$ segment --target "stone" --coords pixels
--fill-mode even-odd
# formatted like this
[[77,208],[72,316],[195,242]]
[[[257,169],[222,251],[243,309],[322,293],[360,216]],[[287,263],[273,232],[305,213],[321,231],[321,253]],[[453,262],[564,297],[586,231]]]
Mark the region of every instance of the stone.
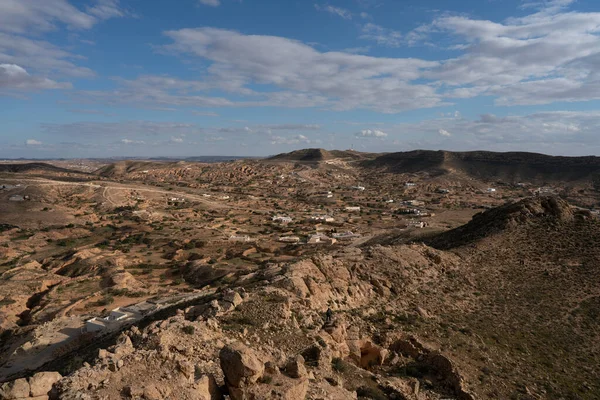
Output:
[[304,359],[300,354],[292,359],[287,363],[285,368],[286,372],[290,377],[295,378],[302,378],[308,375],[304,362],[306,361]]
[[162,394],[160,392],[156,386],[152,385],[153,386],[146,387],[144,390],[143,394],[143,398],[147,400],[162,400],[163,398]]
[[270,383],[261,383],[241,388],[230,388],[230,395],[232,400],[265,399],[290,400],[298,400],[306,398],[309,382],[307,378],[299,379],[294,379],[281,374],[273,376]]
[[177,364],[177,368],[186,380],[188,380],[193,381],[195,373],[195,366],[190,361],[184,360],[182,361],[178,361]]
[[11,382],[4,383],[0,388],[0,398],[7,400],[25,398],[29,397],[30,393],[30,386],[25,378],[21,378],[15,380]]
[[48,395],[48,394],[52,389],[53,385],[61,379],[62,379],[62,375],[57,372],[40,372],[35,374],[29,378],[30,394],[32,397]]
[[243,301],[241,297],[237,292],[233,291],[227,291],[223,296],[222,300],[231,303],[235,307],[239,306]]
[[254,350],[239,342],[221,348],[219,355],[221,367],[225,376],[226,381],[230,386],[237,387],[257,382],[262,376],[264,372],[264,365],[260,360]]
[[198,379],[195,384],[196,392],[198,396],[197,400],[219,400],[223,398],[223,396],[213,375],[205,375]]

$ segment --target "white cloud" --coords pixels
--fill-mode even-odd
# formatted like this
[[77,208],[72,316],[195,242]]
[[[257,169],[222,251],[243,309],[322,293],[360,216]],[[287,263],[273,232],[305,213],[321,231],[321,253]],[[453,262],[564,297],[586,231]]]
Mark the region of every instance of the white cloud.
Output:
[[32,31],[47,31],[56,29],[58,23],[66,25],[73,29],[89,29],[101,20],[125,15],[121,9],[117,0],[97,0],[93,6],[87,8],[87,13],[75,7],[66,0],[1,0],[0,5],[0,30],[10,32],[23,34]]
[[97,0],[95,5],[87,8],[88,13],[92,15],[101,20],[120,17],[127,15],[126,11],[121,8],[119,0]]
[[[436,67],[439,63],[415,59],[381,58],[335,52],[320,52],[309,46],[294,40],[274,36],[244,35],[233,31],[211,28],[199,28],[165,32],[167,36],[173,39],[174,43],[164,48],[168,51],[193,55],[213,62],[207,70],[211,76],[207,80],[212,85],[227,85],[228,90],[241,92],[252,99],[246,102],[239,102],[234,105],[262,106],[313,107],[318,106],[341,110],[364,108],[385,112],[396,112],[409,109],[432,107],[443,103],[431,85],[411,83],[422,75],[422,69]],[[281,90],[267,93],[256,93],[246,87],[253,82],[276,87]]]
[[378,25],[371,23],[366,23],[362,28],[362,33],[360,37],[362,39],[370,40],[375,41],[378,45],[390,47],[399,47],[404,43],[403,39],[403,35],[399,32],[394,30],[388,29]]
[[374,129],[375,130],[367,129],[356,134],[357,137],[367,137],[384,138],[388,136],[388,134],[380,130]]
[[184,138],[182,137],[173,137],[173,135],[170,139],[171,142],[174,143],[182,143],[184,142]]
[[321,11],[325,11],[338,16],[342,18],[350,20],[351,18],[352,20],[352,13],[348,10],[340,7],[336,7],[329,5],[323,5],[315,4],[316,9]]
[[204,134],[205,130],[194,124],[174,122],[134,121],[125,121],[123,122],[85,122],[65,123],[61,124],[51,123],[42,124],[41,127],[44,133],[69,137],[90,138],[100,138],[119,137],[125,133],[129,136],[128,139],[138,136],[149,137],[163,137],[191,135],[197,135]]
[[67,83],[59,83],[46,78],[32,76],[23,68],[14,64],[0,64],[0,91],[3,89],[19,89],[30,90],[53,89],[63,89],[72,87]]
[[67,75],[77,77],[90,77],[95,74],[88,68],[78,66],[69,61],[77,58],[77,56],[61,49],[45,41],[35,40],[15,35],[11,35],[0,32],[0,63],[7,64],[16,64],[28,70],[38,71],[43,74],[51,74],[56,73],[62,75]]
[[43,144],[42,142],[34,139],[27,139],[25,143],[26,143],[27,146],[38,146]]
[[444,129],[439,129],[438,132],[441,136],[449,137],[453,135],[448,131]]
[[199,3],[207,6],[216,7],[220,6],[220,0],[199,0]]
[[[600,130],[600,111],[553,111],[533,113],[526,115],[500,117],[490,114],[481,115],[477,120],[440,118],[411,123],[400,124],[386,128],[392,137],[412,138],[405,142],[410,148],[422,148],[456,150],[479,150],[484,149],[498,151],[527,151],[557,154],[587,155],[597,153],[600,149],[597,134]],[[447,136],[440,133],[443,132],[460,132],[460,135]]]
[[283,145],[304,144],[319,144],[322,142],[319,140],[310,140],[307,136],[299,134],[291,137],[273,136],[271,138],[271,144],[276,145]]
[[123,139],[121,139],[120,142],[121,143],[128,145],[141,144],[145,144],[145,141],[133,140],[125,138]]
[[456,48],[465,51],[464,55],[448,60],[424,74],[424,77],[447,85],[446,96],[462,98],[484,95],[494,95],[498,105],[544,104],[560,101],[584,101],[600,98],[600,38],[600,12],[569,12],[564,10],[572,1],[560,0],[535,3],[540,10],[524,17],[508,19],[502,23],[472,19],[465,16],[446,16],[436,19],[430,27],[431,32],[439,31],[452,34],[464,41]]

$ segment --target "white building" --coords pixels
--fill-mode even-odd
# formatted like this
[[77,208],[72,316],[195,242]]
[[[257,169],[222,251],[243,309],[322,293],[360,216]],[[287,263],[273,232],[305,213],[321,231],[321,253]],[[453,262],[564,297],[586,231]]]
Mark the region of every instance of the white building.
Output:
[[426,222],[422,221],[411,220],[410,222],[409,220],[409,226],[417,228],[423,228],[428,225],[427,224]]
[[86,320],[85,329],[88,332],[98,332],[107,329],[111,329],[119,326],[127,320],[133,319],[136,320],[142,316],[139,313],[130,311],[124,308],[114,308],[107,317],[102,318],[98,317],[95,317],[87,321]]
[[350,240],[361,237],[361,235],[357,233],[354,233],[350,231],[346,231],[348,232],[338,233],[334,233],[333,232],[332,237],[338,240]]
[[496,189],[494,188],[488,188],[485,190],[489,193],[493,193],[496,192]]
[[250,242],[252,239],[247,235],[233,235],[229,237],[229,241],[236,242]]
[[88,332],[98,332],[103,330],[106,329],[109,324],[107,323],[109,322],[104,319],[96,317],[95,317],[85,322],[87,323],[85,325],[85,330]]
[[292,217],[277,215],[272,217],[272,221],[277,222],[279,222],[283,224],[287,224],[292,222]]
[[408,182],[406,184],[405,182],[405,187],[412,187],[416,186],[416,183]]
[[337,239],[331,238],[321,233],[316,233],[318,234],[311,235],[306,243],[311,244],[332,244],[336,243]]
[[349,206],[344,209],[348,212],[360,212],[361,208],[358,206]]
[[365,187],[361,186],[352,186],[351,189],[352,189],[360,191],[364,191],[365,189]]
[[335,220],[334,218],[328,215],[316,215],[309,217],[310,221],[323,222],[334,222]]
[[279,237],[278,241],[280,242],[287,243],[298,243],[300,240],[301,239],[297,236],[282,236],[284,237]]

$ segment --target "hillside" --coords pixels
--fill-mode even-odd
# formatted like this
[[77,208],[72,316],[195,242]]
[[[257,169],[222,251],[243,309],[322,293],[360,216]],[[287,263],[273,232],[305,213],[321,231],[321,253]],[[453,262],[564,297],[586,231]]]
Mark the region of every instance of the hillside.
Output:
[[61,173],[81,173],[78,171],[73,171],[65,168],[61,168],[50,164],[39,162],[34,162],[30,163],[22,163],[6,164],[0,163],[0,172],[21,173],[42,173],[46,172]]
[[305,149],[293,151],[292,152],[279,154],[268,158],[267,160],[274,161],[287,161],[310,162],[319,162],[338,158],[354,160],[360,160],[370,156],[372,153],[363,153],[350,150],[345,151],[337,150],[332,150],[330,151],[319,148],[311,148],[309,149]]
[[165,169],[177,167],[178,163],[176,162],[166,162],[148,161],[128,160],[126,161],[119,161],[105,166],[95,171],[94,174],[104,177],[122,177],[135,172],[141,172],[145,170],[156,169]]
[[577,216],[581,219],[591,217],[588,211],[580,211],[570,206],[566,201],[556,197],[534,197],[513,203],[509,203],[474,215],[472,220],[467,224],[436,236],[426,241],[431,246],[442,249],[450,249],[466,245],[483,238],[498,234],[519,226],[546,223],[554,224],[572,222]]
[[473,178],[487,180],[500,180],[508,182],[535,182],[541,184],[553,182],[568,182],[586,179],[597,180],[600,175],[600,158],[591,156],[585,157],[572,157],[552,156],[534,153],[516,152],[501,153],[484,151],[460,152],[416,150],[417,151],[390,153],[381,155],[361,163],[362,167],[396,173],[412,173],[425,171],[435,176],[449,173],[460,174]]

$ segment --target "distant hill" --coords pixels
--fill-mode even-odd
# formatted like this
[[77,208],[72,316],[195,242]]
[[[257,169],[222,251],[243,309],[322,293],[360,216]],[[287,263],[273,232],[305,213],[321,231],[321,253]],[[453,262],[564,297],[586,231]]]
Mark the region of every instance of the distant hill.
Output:
[[34,162],[32,163],[24,163],[4,164],[0,163],[0,172],[21,173],[34,173],[49,172],[72,173],[76,173],[80,174],[81,172],[55,166],[50,164],[39,162]]
[[340,158],[358,160],[371,156],[371,153],[363,153],[350,150],[345,151],[337,150],[333,150],[329,151],[321,148],[309,148],[276,155],[268,158],[267,160],[279,161],[312,162],[317,162]]
[[452,173],[463,174],[472,178],[487,180],[501,180],[509,182],[527,181],[532,182],[568,182],[586,179],[600,180],[600,157],[591,156],[577,157],[552,156],[534,153],[518,152],[509,152],[503,153],[483,151],[461,152],[415,150],[417,151],[391,153],[383,154],[371,159],[366,160],[361,163],[363,167],[371,169],[380,169],[386,172],[409,173],[425,171],[435,175],[440,175]]
[[152,169],[165,169],[176,166],[179,163],[175,162],[142,161],[134,161],[129,160],[125,161],[119,161],[105,166],[95,171],[94,174],[104,177],[118,177],[123,176],[129,173]]

